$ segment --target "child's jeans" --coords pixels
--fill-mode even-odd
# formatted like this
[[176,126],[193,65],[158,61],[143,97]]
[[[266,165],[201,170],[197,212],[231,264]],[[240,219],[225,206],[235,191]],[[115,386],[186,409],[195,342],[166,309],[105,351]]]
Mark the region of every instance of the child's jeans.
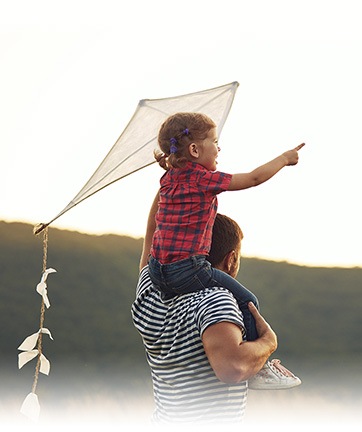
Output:
[[149,260],[149,273],[153,284],[162,294],[163,299],[169,299],[177,295],[193,292],[204,289],[208,287],[223,287],[229,290],[233,294],[236,299],[240,309],[243,314],[246,331],[247,340],[251,341],[258,338],[254,318],[249,310],[248,305],[250,301],[259,309],[257,297],[238,282],[238,281],[222,271],[213,268],[204,255],[197,255],[172,263],[162,264],[150,255]]

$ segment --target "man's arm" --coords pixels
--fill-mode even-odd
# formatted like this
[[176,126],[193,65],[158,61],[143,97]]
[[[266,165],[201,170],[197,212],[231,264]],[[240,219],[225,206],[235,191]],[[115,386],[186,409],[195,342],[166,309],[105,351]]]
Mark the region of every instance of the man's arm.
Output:
[[159,192],[157,192],[156,196],[152,204],[149,214],[144,242],[143,245],[143,249],[140,262],[140,270],[147,265],[147,259],[151,249],[153,236],[154,232],[156,228],[156,224],[155,217],[158,210]]
[[274,332],[269,325],[263,318],[251,302],[249,308],[255,319],[259,338],[251,342],[244,342],[242,339],[242,334],[240,329],[237,325],[230,322],[222,322],[209,326],[204,332],[202,338],[205,351],[211,365],[217,377],[223,382],[234,384],[248,379],[255,375],[263,366],[269,357],[277,348],[277,338]]

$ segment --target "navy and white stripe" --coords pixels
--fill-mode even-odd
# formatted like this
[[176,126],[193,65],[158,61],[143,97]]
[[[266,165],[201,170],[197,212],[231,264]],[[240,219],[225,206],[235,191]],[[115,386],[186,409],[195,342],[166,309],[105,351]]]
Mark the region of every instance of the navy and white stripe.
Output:
[[226,321],[234,323],[244,330],[243,318],[234,298],[228,290],[221,288],[208,288],[204,290],[175,297],[166,301],[162,300],[158,291],[152,285],[146,266],[141,272],[135,301],[132,306],[132,315],[134,324],[142,337],[146,352],[147,359],[151,369],[156,407],[154,419],[160,422],[191,422],[214,423],[218,421],[227,422],[241,422],[245,407],[247,388],[246,381],[233,385],[223,383],[216,377],[204,351],[201,337],[204,330],[209,326],[219,322]]

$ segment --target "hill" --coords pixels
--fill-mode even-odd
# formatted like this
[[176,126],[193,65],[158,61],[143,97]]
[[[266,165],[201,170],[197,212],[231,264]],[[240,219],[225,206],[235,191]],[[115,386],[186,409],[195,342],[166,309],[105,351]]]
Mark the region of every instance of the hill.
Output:
[[[136,371],[146,369],[144,352],[139,336],[132,325],[130,309],[135,293],[142,240],[124,236],[110,235],[96,236],[49,228],[48,266],[56,269],[57,273],[49,275],[48,290],[51,307],[46,313],[44,326],[52,331],[54,342],[45,337],[44,352],[53,364],[72,363],[80,367],[97,370],[107,368],[116,363],[120,369]],[[256,294],[260,300],[262,313],[278,334],[279,341],[278,356],[282,358],[295,357],[301,361],[313,359],[342,358],[357,359],[362,353],[362,339],[359,334],[362,324],[362,268],[313,268],[243,257],[238,279]],[[41,298],[35,291],[42,269],[42,236],[36,238],[32,233],[32,225],[0,222],[0,337],[2,352],[2,363],[9,361],[16,365],[17,348],[24,338],[38,330]]]

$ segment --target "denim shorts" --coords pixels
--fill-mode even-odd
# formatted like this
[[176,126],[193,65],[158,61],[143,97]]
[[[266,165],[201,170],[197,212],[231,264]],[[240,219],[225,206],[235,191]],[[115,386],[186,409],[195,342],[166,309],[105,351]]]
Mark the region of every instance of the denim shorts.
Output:
[[205,255],[197,255],[176,262],[164,264],[161,263],[151,256],[148,263],[149,267],[149,272],[152,282],[155,286],[158,289],[168,297],[172,297],[176,295],[197,291],[212,286],[221,286],[217,282],[212,279],[212,269],[211,265],[207,260]]
[[150,277],[153,284],[161,293],[162,299],[167,300],[178,295],[198,291],[210,287],[222,287],[227,289],[232,293],[236,300],[243,315],[244,323],[248,340],[254,340],[258,337],[254,319],[248,308],[248,303],[251,301],[259,310],[259,305],[258,300],[254,294],[229,275],[222,271],[213,268],[204,255],[197,255],[176,262],[164,264],[161,263],[150,255],[148,261]]

